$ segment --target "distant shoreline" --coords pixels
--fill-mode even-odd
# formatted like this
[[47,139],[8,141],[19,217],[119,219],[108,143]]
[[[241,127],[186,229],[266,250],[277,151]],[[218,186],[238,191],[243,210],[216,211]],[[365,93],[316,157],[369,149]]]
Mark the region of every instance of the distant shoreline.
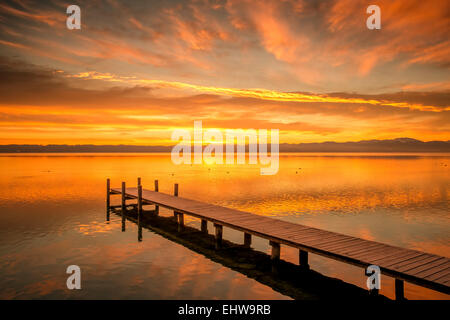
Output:
[[[295,144],[281,143],[279,146],[279,153],[445,153],[450,152],[450,141],[430,141],[426,142],[409,138],[399,138],[388,140],[366,140],[355,142],[332,142],[310,143],[301,143]],[[150,146],[128,145],[94,145],[90,144],[80,145],[54,145],[11,144],[7,145],[0,145],[0,153],[105,153],[170,153],[174,146]],[[249,148],[247,144],[246,151],[247,153]]]

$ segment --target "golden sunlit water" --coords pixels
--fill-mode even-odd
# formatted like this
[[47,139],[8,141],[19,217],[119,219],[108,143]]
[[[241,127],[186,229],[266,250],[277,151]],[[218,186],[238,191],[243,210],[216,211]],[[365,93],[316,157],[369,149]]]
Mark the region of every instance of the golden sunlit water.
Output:
[[[106,178],[110,178],[112,187],[119,187],[122,180],[129,186],[135,186],[137,177],[141,177],[144,188],[153,189],[153,179],[158,179],[160,192],[173,193],[173,183],[178,183],[180,196],[260,214],[350,235],[445,256],[450,256],[450,215],[449,204],[450,154],[281,154],[279,174],[262,177],[259,165],[174,165],[168,154],[43,154],[0,155],[0,299],[48,298],[224,299],[290,299],[278,292],[145,229],[142,242],[137,241],[137,226],[128,221],[126,231],[122,233],[120,217],[111,214],[111,221],[106,221],[105,202]],[[310,265],[316,271],[365,288],[365,270],[311,254]],[[406,283],[405,292],[408,299],[449,299],[446,295]],[[66,285],[66,267],[73,264],[80,266],[82,274],[82,290],[67,290]],[[381,293],[393,299],[393,279],[382,276]],[[281,258],[296,263],[298,250],[282,246]],[[224,228],[224,237],[238,243],[242,242],[242,233]],[[258,250],[269,252],[268,240],[256,239],[252,243]],[[196,225],[195,219],[186,217],[186,223]],[[114,205],[120,200],[112,197]],[[161,209],[161,214],[170,213]]]

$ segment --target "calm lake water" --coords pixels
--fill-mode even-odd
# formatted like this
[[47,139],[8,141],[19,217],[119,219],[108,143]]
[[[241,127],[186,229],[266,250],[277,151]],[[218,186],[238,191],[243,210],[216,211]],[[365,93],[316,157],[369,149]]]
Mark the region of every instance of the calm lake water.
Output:
[[[157,154],[37,154],[33,155],[0,155],[0,299],[55,298],[114,299],[290,299],[278,292],[145,229],[142,242],[137,242],[137,225],[127,221],[126,233],[121,231],[121,218],[113,214],[110,222],[105,222],[105,180],[110,177],[113,187],[119,187],[122,180],[135,187],[137,177],[141,177],[144,188],[153,188],[153,180],[158,179],[161,192],[173,193],[173,183],[179,183],[180,196],[212,203],[363,238],[450,257],[450,211],[449,207],[450,154],[411,154],[407,155],[353,154],[293,154],[280,156],[280,170],[276,176],[261,176],[258,165],[173,165],[169,155]],[[310,265],[316,271],[365,288],[366,279],[362,269],[311,254]],[[406,297],[412,299],[449,299],[446,295],[405,283]],[[82,290],[67,290],[66,285],[66,267],[73,264],[80,266],[82,273]],[[382,276],[381,294],[393,297],[393,279]],[[282,259],[297,262],[298,250],[282,247]],[[224,238],[240,243],[243,237],[241,233],[224,228]],[[269,253],[268,240],[254,239],[254,248]],[[196,225],[196,220],[185,216],[188,224]],[[161,214],[173,214],[161,209]],[[118,197],[113,198],[113,203],[118,203]]]

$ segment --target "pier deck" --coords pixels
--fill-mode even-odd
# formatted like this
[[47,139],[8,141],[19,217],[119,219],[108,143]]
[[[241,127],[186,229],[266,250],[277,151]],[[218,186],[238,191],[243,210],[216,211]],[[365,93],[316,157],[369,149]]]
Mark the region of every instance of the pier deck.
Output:
[[[320,255],[364,268],[374,264],[379,267],[382,274],[395,278],[396,299],[404,299],[403,281],[412,283],[448,294],[450,293],[450,259],[445,257],[410,249],[407,249],[302,225],[264,216],[189,199],[178,197],[178,184],[175,189],[176,196],[150,190],[142,189],[142,197],[139,201],[139,189],[135,187],[129,188],[118,189],[109,189],[108,181],[108,206],[109,208],[109,194],[122,194],[122,207],[125,208],[124,204],[126,199],[137,199],[140,204],[151,204],[173,210],[180,226],[184,223],[183,214],[189,215],[202,220],[202,230],[207,232],[207,220],[215,225],[216,244],[219,248],[222,237],[222,227],[226,227],[244,232],[244,244],[250,246],[252,235],[267,239],[272,247],[272,259],[277,260],[280,256],[280,245],[292,246],[299,249],[299,265],[309,269],[308,260],[308,252]],[[157,191],[157,182],[155,186]]]

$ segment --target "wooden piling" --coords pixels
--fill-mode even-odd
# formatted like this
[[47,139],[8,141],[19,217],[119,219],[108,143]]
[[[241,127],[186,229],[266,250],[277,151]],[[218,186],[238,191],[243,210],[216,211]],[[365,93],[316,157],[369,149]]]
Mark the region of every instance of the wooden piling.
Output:
[[281,249],[280,247],[280,243],[269,241],[269,245],[270,244],[272,248],[271,252],[272,270],[273,273],[277,273],[280,259],[280,253]]
[[122,189],[121,197],[122,195],[121,202],[121,208],[123,213],[125,212],[126,208],[126,186],[125,182],[122,182],[122,187],[121,191]]
[[108,177],[106,185],[106,211],[107,215],[106,216],[106,220],[109,221],[110,219],[110,191],[111,193],[110,186],[110,180]]
[[272,248],[271,253],[271,260],[274,262],[276,262],[280,260],[280,250],[281,252],[280,244],[276,242],[271,241],[269,242]]
[[201,231],[204,233],[208,233],[207,224],[207,220],[202,219],[201,222]]
[[141,179],[139,176],[137,179],[137,186],[140,186],[141,184]]
[[395,279],[395,299],[398,301],[405,300],[404,289],[404,281],[399,279]]
[[223,229],[222,225],[216,224],[214,224],[215,230],[215,247],[216,249],[220,249],[222,247],[222,243]]
[[[174,185],[174,196],[178,197],[178,185],[176,182]],[[175,218],[178,222],[177,213],[176,211],[175,211],[173,211],[173,214]]]
[[247,233],[244,233],[244,246],[248,248],[252,247],[251,246],[252,239],[251,234]]
[[121,198],[122,222],[122,232],[125,232],[126,228],[125,214],[126,208],[126,186],[125,182],[122,182],[122,189]]
[[[158,180],[155,180],[154,183],[154,190],[155,192],[159,192],[159,185]],[[157,215],[159,214],[159,206],[157,205],[155,205],[155,209],[154,214]]]
[[184,214],[179,212],[177,213],[178,219],[178,232],[181,232],[183,230],[184,226]]
[[308,261],[308,252],[300,249],[299,252],[299,264],[302,269],[309,270],[310,268]]
[[108,177],[106,185],[106,204],[108,211],[110,208],[110,180]]
[[142,217],[142,185],[138,185],[138,201],[137,205],[138,213],[138,218],[141,219]]

